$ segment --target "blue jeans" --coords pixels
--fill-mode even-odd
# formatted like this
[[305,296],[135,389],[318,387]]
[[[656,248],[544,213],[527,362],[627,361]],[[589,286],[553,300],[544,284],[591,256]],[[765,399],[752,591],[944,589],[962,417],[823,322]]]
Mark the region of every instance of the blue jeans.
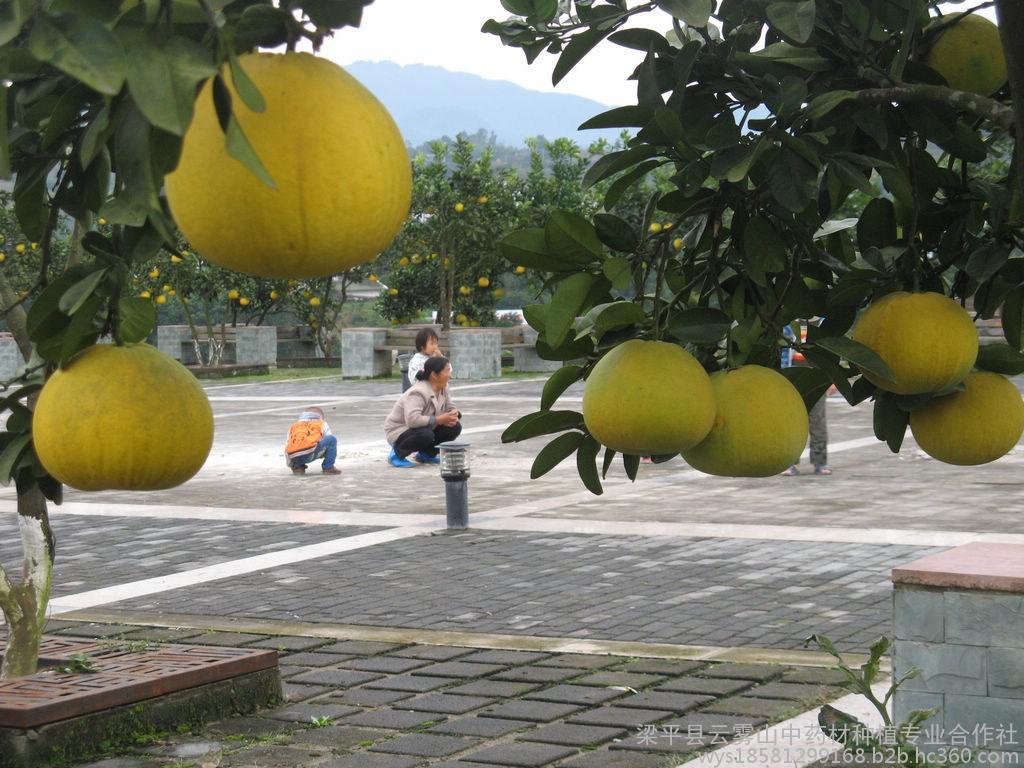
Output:
[[337,439],[335,435],[325,435],[319,442],[314,453],[306,458],[305,462],[295,461],[292,466],[298,468],[305,468],[309,462],[323,458],[322,469],[329,469],[333,467],[336,459],[337,451]]

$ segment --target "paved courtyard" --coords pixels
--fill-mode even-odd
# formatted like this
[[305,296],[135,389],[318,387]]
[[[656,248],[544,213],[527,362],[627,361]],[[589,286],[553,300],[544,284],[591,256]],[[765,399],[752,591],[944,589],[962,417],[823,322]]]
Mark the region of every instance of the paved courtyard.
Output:
[[[695,714],[758,717],[758,724],[783,719],[835,694],[824,656],[803,646],[808,634],[824,633],[845,653],[860,654],[890,628],[892,567],[967,541],[1024,542],[1024,498],[1019,492],[1022,449],[985,468],[956,468],[934,462],[917,449],[910,434],[897,457],[873,438],[869,403],[854,409],[834,398],[829,405],[831,475],[748,480],[705,477],[680,461],[642,466],[634,485],[616,460],[599,498],[582,488],[572,460],[532,482],[529,468],[545,437],[512,446],[499,443],[505,425],[537,407],[544,378],[453,383],[472,457],[469,531],[444,532],[444,488],[435,466],[400,470],[388,466],[381,424],[400,387],[396,380],[353,382],[327,376],[307,381],[207,384],[218,428],[213,451],[200,475],[178,489],[147,494],[67,492],[65,504],[51,510],[57,545],[52,611],[54,631],[281,646],[288,693],[302,717],[269,713],[247,737],[217,733],[178,739],[164,751],[114,765],[182,764],[190,738],[218,742],[192,761],[195,765],[480,766],[662,766],[709,744],[669,750],[626,748],[631,729]],[[339,441],[341,476],[291,476],[279,455],[288,425],[305,405],[321,405]],[[20,559],[13,515],[0,515],[0,560],[9,568]],[[584,713],[647,708],[662,715],[643,722],[601,714]],[[329,716],[330,726],[290,733],[311,719],[302,705]],[[757,712],[715,707],[728,696],[755,699]],[[579,409],[582,390],[577,384],[555,406]],[[709,699],[657,709],[669,694]],[[0,490],[0,511],[14,511],[13,489]],[[730,665],[756,671],[760,677],[729,676]],[[252,748],[267,752],[254,763],[239,755]],[[426,752],[389,749],[391,739]],[[500,751],[515,741],[519,763]],[[525,717],[547,707],[553,718]],[[308,764],[298,760],[296,750],[309,749]],[[393,678],[409,689],[376,684]],[[501,719],[519,723],[498,734]]]

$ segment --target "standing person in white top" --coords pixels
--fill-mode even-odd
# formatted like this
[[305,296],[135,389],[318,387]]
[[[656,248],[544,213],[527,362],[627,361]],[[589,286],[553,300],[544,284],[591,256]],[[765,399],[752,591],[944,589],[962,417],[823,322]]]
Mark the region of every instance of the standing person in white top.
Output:
[[416,352],[410,361],[407,374],[410,384],[415,384],[417,380],[417,374],[422,370],[427,358],[442,356],[438,345],[439,337],[433,327],[425,327],[419,330],[415,338]]

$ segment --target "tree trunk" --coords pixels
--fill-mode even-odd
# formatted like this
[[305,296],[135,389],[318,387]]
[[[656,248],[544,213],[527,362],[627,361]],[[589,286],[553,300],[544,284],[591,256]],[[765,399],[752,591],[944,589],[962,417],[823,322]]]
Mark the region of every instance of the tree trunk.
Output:
[[1014,183],[1011,192],[1016,203],[1014,213],[1019,215],[1024,204],[1024,33],[1024,3],[1019,0],[995,0],[996,11],[1007,67],[1014,117],[1015,142],[1011,175]]
[[0,680],[33,674],[37,668],[39,649],[52,582],[52,569],[54,553],[53,537],[48,521],[46,500],[38,486],[34,485],[29,491],[18,495],[18,518],[23,550],[23,571],[20,583],[12,584],[4,571],[0,568],[0,603],[7,625],[8,639],[0,669]]

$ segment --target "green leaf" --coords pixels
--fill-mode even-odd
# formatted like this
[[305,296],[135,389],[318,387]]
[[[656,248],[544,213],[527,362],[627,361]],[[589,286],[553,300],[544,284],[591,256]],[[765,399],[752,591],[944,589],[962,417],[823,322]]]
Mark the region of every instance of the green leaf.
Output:
[[566,389],[581,378],[583,367],[575,364],[570,364],[564,366],[553,373],[545,383],[542,394],[541,405],[541,410],[549,410]]
[[632,481],[635,482],[640,462],[640,455],[622,454],[624,468],[628,478]]
[[503,443],[517,442],[546,434],[573,429],[582,429],[584,425],[581,413],[573,411],[542,411],[526,415],[510,424],[502,434],[501,439]]
[[711,308],[693,308],[674,315],[670,321],[667,330],[670,335],[681,342],[702,345],[712,345],[716,344],[725,337],[732,325],[732,320],[727,314],[720,310]]
[[[49,211],[45,174],[27,174],[20,172],[15,175],[14,198],[15,213],[24,234],[32,240],[41,240],[46,229]],[[49,164],[44,168],[49,169]]]
[[0,482],[7,486],[11,479],[12,471],[24,454],[29,449],[31,442],[31,433],[22,433],[9,440],[0,455]]
[[768,220],[757,215],[745,224],[743,231],[744,250],[747,264],[753,269],[766,273],[781,272],[785,270],[787,263],[787,247],[779,234]]
[[815,339],[815,345],[832,352],[858,366],[861,370],[869,372],[881,378],[892,381],[896,376],[878,354],[869,347],[844,336],[829,336]]
[[557,258],[583,265],[603,257],[604,251],[602,243],[593,224],[579,214],[562,210],[556,210],[549,215],[545,228],[545,239],[548,251]]
[[987,242],[972,252],[964,269],[969,276],[980,282],[984,282],[998,272],[1008,260],[1010,255],[1009,249],[997,242]]
[[827,59],[821,56],[814,47],[795,46],[785,42],[775,42],[754,53],[747,53],[739,52],[735,54],[736,61],[745,67],[764,69],[764,64],[783,64],[795,67],[807,71],[816,72],[825,71],[832,68],[833,64]]
[[617,107],[590,118],[579,126],[579,130],[610,128],[642,128],[653,118],[653,109],[637,105],[631,106]]
[[897,242],[897,227],[894,207],[891,201],[883,198],[875,198],[866,205],[857,225],[857,242],[859,249],[863,252],[872,247],[883,248]]
[[93,293],[107,273],[107,268],[94,271],[74,284],[64,292],[58,303],[59,310],[69,316],[75,314],[78,310]]
[[748,174],[753,166],[769,145],[762,136],[756,142],[739,144],[715,153],[711,165],[711,175],[717,178],[736,183],[742,181]]
[[127,82],[135,103],[153,125],[177,136],[183,136],[191,122],[198,84],[217,73],[206,49],[198,43],[180,36],[165,38],[156,35],[145,29],[130,29],[120,33],[127,55]]
[[834,90],[817,96],[810,101],[804,111],[804,115],[812,120],[821,118],[828,114],[841,104],[850,99],[854,98],[856,94],[854,92],[846,90]]
[[646,313],[641,306],[630,301],[616,301],[595,306],[584,315],[578,319],[575,325],[578,331],[577,338],[590,335],[596,343],[608,332],[644,322],[647,318]]
[[606,259],[602,266],[602,271],[615,290],[625,290],[630,284],[632,272],[632,264],[627,258],[617,256]]
[[576,457],[578,473],[585,486],[595,495],[601,495],[603,491],[596,464],[596,458],[601,446],[599,441],[587,434],[578,448]]
[[95,343],[99,336],[99,330],[96,325],[97,314],[103,302],[100,296],[93,294],[86,296],[80,308],[75,312],[59,340],[58,364],[63,365],[79,352]]
[[982,370],[990,371],[1009,376],[1024,374],[1024,355],[1006,344],[996,343],[982,345],[979,349],[979,354],[976,363],[976,367]]
[[126,76],[126,60],[124,51],[117,37],[101,22],[88,16],[67,14],[55,17],[37,14],[28,42],[30,53],[39,60],[47,62],[102,94],[113,96],[120,91]]
[[156,309],[151,301],[138,297],[122,297],[118,303],[118,309],[120,324],[120,337],[126,343],[137,343],[145,340],[155,325],[156,321]]
[[35,0],[12,0],[0,4],[0,46],[5,45],[16,38],[20,33],[25,22],[34,11]]
[[524,306],[523,310],[524,318],[530,327],[543,334],[547,309],[547,305],[541,304],[529,304]]
[[618,216],[606,213],[598,213],[593,217],[597,235],[604,245],[617,251],[630,253],[634,251],[639,243],[639,239],[631,224]]
[[232,98],[222,76],[218,74],[214,77],[213,96],[218,117],[225,135],[225,146],[229,155],[243,164],[266,185],[276,189],[276,185],[269,173],[259,158],[233,113]]
[[892,453],[898,453],[902,444],[909,421],[909,413],[899,407],[896,401],[886,393],[878,396],[875,402],[873,414],[873,427],[875,436],[881,441],[886,442]]
[[30,339],[37,346],[52,335],[61,331],[65,328],[69,321],[66,315],[59,310],[59,302],[65,291],[73,285],[83,275],[76,273],[69,273],[50,283],[33,302],[28,311],[26,322],[26,329]]
[[800,393],[808,413],[826,393],[832,382],[827,373],[816,368],[808,366],[790,366],[781,370],[782,374]]
[[584,301],[595,280],[594,276],[588,273],[577,273],[560,281],[548,306],[545,321],[545,340],[554,348],[561,346],[566,339],[577,315],[581,309]]
[[229,49],[229,65],[234,89],[246,106],[253,112],[263,112],[266,108],[266,102],[255,84],[244,70],[233,50]]
[[815,0],[786,0],[770,3],[767,7],[767,17],[771,25],[784,35],[798,43],[805,43],[809,40],[814,29],[815,21]]
[[536,456],[531,468],[530,479],[536,479],[544,475],[577,450],[584,440],[584,435],[580,432],[575,431],[560,435],[546,445]]
[[1024,288],[1017,287],[1006,296],[1002,308],[1002,327],[1005,339],[1014,350],[1021,351],[1024,340]]
[[714,8],[714,0],[656,0],[659,8],[692,27],[706,27],[710,16]]
[[641,163],[615,180],[609,188],[605,195],[604,206],[607,210],[613,208],[625,192],[637,182],[653,170],[664,164],[666,162],[652,159]]
[[235,30],[235,42],[239,51],[257,47],[274,48],[287,42],[290,16],[286,10],[263,5],[250,5],[243,12],[237,23]]
[[606,478],[609,469],[616,454],[616,451],[610,448],[606,448],[603,458],[602,465],[601,477]]
[[622,29],[609,36],[609,41],[624,47],[645,52],[651,49],[660,54],[671,54],[674,50],[664,36],[653,30],[645,28]]
[[778,152],[769,170],[769,184],[773,197],[788,210],[795,213],[801,213],[814,198],[818,169],[787,145]]
[[574,262],[553,256],[549,253],[544,229],[538,227],[513,231],[498,242],[498,251],[509,263],[515,266],[519,265],[550,272],[576,271],[580,266]]
[[585,56],[602,40],[613,30],[607,29],[592,28],[575,36],[562,51],[553,69],[552,76],[552,85],[557,85],[575,66]]

